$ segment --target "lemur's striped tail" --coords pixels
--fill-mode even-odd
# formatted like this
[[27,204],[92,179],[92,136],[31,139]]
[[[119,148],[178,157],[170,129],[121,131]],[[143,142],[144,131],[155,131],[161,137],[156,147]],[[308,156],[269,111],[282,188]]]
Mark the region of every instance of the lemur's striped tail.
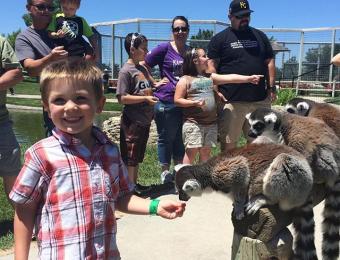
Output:
[[303,260],[314,260],[318,259],[317,257],[316,250],[314,242],[314,232],[315,228],[313,208],[313,204],[311,199],[307,199],[309,200],[300,208],[296,209],[295,216],[294,215],[293,225],[296,232],[295,236],[294,247],[294,255],[293,259],[298,260],[296,259]]
[[339,232],[340,226],[340,180],[337,180],[334,186],[328,188],[325,200],[323,215],[324,218],[323,223],[323,237],[322,252],[323,260],[336,260],[340,258],[339,251],[340,236]]

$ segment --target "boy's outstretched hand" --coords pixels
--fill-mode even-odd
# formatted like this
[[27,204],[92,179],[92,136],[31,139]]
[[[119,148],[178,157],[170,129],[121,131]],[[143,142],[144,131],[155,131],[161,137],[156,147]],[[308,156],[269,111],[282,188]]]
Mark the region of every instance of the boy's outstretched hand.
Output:
[[161,200],[159,203],[157,211],[157,215],[167,219],[173,219],[178,217],[182,217],[183,214],[185,209],[186,204],[183,202],[177,202],[169,200]]

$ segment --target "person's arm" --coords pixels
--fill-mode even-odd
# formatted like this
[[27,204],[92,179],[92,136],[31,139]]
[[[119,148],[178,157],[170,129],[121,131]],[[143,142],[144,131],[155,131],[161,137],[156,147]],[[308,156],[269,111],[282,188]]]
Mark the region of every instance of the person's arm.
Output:
[[275,60],[276,59],[272,58],[267,60],[266,61],[268,68],[269,85],[268,90],[268,95],[270,95],[272,101],[275,101],[276,99],[276,94],[275,77]]
[[57,60],[66,58],[68,57],[68,53],[64,48],[63,46],[59,46],[52,49],[52,52],[40,59],[34,59],[28,58],[23,61],[23,66],[27,71],[30,77],[31,76],[39,76],[43,68],[50,63]]
[[11,87],[20,82],[23,80],[22,70],[19,68],[15,69],[7,70],[0,78],[0,90],[6,90],[6,89]]
[[248,76],[236,74],[227,74],[225,75],[213,73],[211,74],[211,78],[213,81],[214,85],[219,85],[231,83],[247,83],[258,84],[260,80],[263,75],[254,75]]
[[14,223],[14,236],[15,244],[14,248],[15,256],[15,260],[28,260],[30,246],[35,219],[35,216],[38,204],[36,202],[32,202],[29,204],[16,204],[15,210]]
[[175,89],[174,102],[176,106],[181,107],[191,107],[195,106],[199,107],[204,106],[205,103],[204,100],[190,100],[186,99],[187,93],[187,85],[188,83],[186,78],[185,77],[181,77],[177,84]]
[[266,61],[268,68],[269,78],[269,82],[270,86],[274,86],[275,84],[275,60],[276,59],[272,58]]
[[[118,210],[126,213],[142,215],[150,215],[150,205],[152,201],[133,195],[129,194],[119,198],[117,202],[117,208]],[[178,202],[167,200],[160,200],[158,206],[155,206],[155,213],[160,216],[167,219],[173,219],[182,216],[185,209],[186,204],[183,202]]]
[[132,104],[136,104],[146,102],[151,105],[153,105],[157,103],[158,99],[157,97],[151,96],[140,96],[134,95],[127,94],[123,95],[117,95],[118,102],[121,104],[127,105]]
[[333,57],[331,61],[335,66],[340,66],[340,53],[339,53]]

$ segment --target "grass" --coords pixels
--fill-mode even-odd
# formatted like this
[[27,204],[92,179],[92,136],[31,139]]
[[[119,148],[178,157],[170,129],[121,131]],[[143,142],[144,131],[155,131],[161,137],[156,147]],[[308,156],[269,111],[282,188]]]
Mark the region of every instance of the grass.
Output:
[[40,95],[40,90],[39,85],[38,83],[33,81],[34,80],[26,80],[19,83],[15,86],[15,93],[18,94],[35,95]]

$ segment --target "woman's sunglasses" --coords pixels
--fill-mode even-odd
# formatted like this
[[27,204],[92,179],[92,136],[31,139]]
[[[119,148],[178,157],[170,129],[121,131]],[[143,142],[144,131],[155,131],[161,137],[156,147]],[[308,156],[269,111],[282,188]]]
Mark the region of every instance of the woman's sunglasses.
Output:
[[172,31],[177,33],[182,32],[187,32],[188,31],[188,27],[176,27],[172,28]]
[[36,4],[38,5],[30,4],[35,7],[36,7],[38,11],[42,12],[43,11],[53,12],[55,9],[53,6],[51,6],[40,4]]

